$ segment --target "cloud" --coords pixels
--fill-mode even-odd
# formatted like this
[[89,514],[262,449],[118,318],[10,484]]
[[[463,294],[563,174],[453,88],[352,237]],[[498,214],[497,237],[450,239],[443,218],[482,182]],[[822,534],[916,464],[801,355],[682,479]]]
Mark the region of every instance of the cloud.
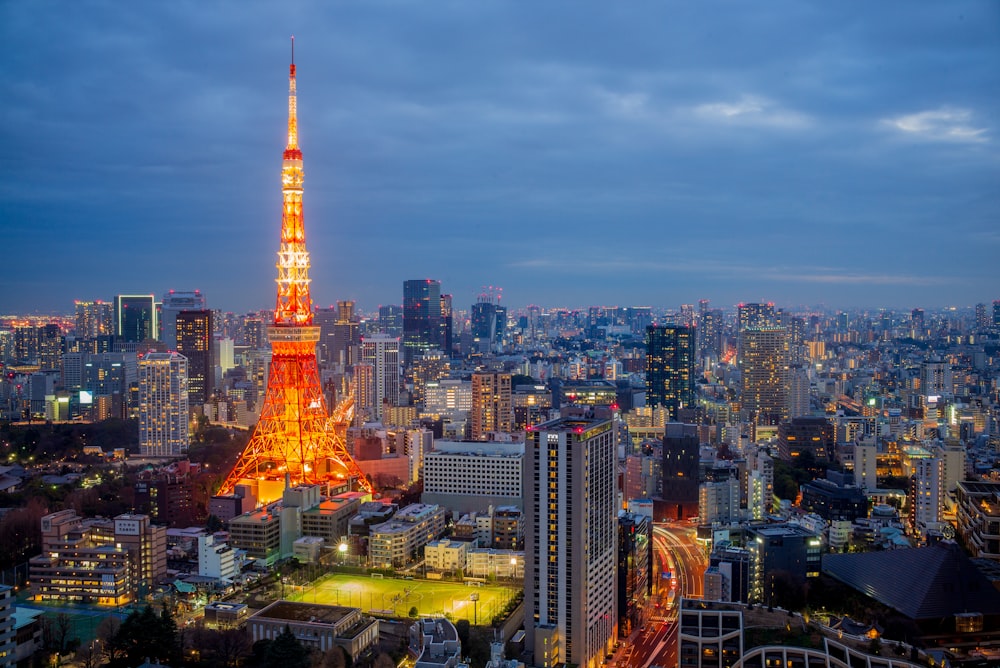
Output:
[[757,265],[725,263],[714,260],[693,260],[654,261],[618,257],[582,262],[561,258],[536,257],[512,262],[507,266],[520,269],[532,269],[572,274],[594,272],[608,274],[618,274],[630,272],[698,275],[731,280],[752,280],[780,283],[792,282],[850,286],[856,285],[903,286],[915,287],[958,283],[958,279],[937,274],[918,275],[882,273],[876,274],[853,270],[848,268],[799,266],[769,267]]
[[906,136],[933,141],[942,141],[962,143],[983,143],[988,141],[986,134],[988,128],[976,128],[971,125],[972,111],[965,109],[942,107],[935,110],[930,110],[883,119],[882,124]]
[[695,106],[691,111],[695,117],[704,121],[737,125],[794,129],[806,128],[812,124],[810,117],[795,110],[784,108],[769,99],[755,95],[743,95],[740,99],[734,102],[723,101],[706,103]]

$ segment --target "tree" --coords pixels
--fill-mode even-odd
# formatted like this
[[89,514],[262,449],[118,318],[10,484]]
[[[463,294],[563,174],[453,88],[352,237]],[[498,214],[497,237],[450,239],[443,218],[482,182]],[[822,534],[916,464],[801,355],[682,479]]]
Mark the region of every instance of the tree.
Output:
[[101,653],[99,642],[95,640],[85,644],[81,644],[74,656],[74,661],[83,668],[96,668],[100,665]]
[[414,619],[418,617],[419,615],[418,609],[416,606],[412,606],[409,610],[408,614],[409,618]]
[[207,532],[214,533],[223,529],[223,523],[220,518],[213,514],[210,514],[207,519],[205,527]]
[[263,668],[310,668],[309,650],[301,644],[291,631],[288,625],[267,647],[262,664]]
[[395,668],[396,666],[395,662],[388,654],[381,652],[375,658],[372,668]]
[[455,625],[458,637],[461,643],[463,656],[468,656],[468,649],[471,625],[467,619],[461,619],[456,622]]
[[340,646],[335,646],[326,652],[321,654],[317,652],[314,655],[314,668],[347,668],[346,656],[344,651]]

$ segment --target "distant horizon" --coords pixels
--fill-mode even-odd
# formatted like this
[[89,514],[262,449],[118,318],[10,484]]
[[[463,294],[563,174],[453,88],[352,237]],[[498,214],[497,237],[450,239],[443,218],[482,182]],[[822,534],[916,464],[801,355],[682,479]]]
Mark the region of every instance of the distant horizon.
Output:
[[[793,313],[819,313],[834,314],[838,312],[855,313],[886,311],[897,313],[909,313],[914,309],[920,308],[931,314],[952,311],[959,313],[967,311],[973,313],[977,304],[983,304],[992,310],[993,300],[987,300],[965,305],[952,304],[944,306],[923,305],[917,304],[910,306],[868,306],[844,307],[821,304],[785,304],[772,300],[766,300],[773,303],[776,308],[786,310]],[[573,306],[530,303],[518,306],[512,306],[505,302],[499,303],[507,308],[509,314],[527,309],[535,305],[545,311],[559,310],[584,311],[592,307],[623,308],[650,307],[655,313],[672,312],[679,312],[682,304],[692,304],[697,314],[699,299],[674,306],[659,306],[654,304],[634,303],[597,303]],[[0,318],[23,317],[72,317],[76,314],[71,310],[61,311],[0,312]],[[240,310],[214,307],[206,294],[207,309],[242,315],[273,310],[273,306]],[[398,302],[385,302],[373,307],[355,304],[355,312],[366,315],[376,315],[380,306],[393,305],[402,306],[402,301]],[[765,303],[746,300],[729,304],[722,304],[709,300],[710,309],[719,309],[725,312],[735,312],[739,304],[756,303]],[[467,306],[453,303],[453,310],[465,312],[469,311],[474,302],[470,302]],[[92,299],[76,298],[80,301],[94,301],[99,299],[110,304],[114,296],[110,298],[96,297]],[[162,299],[162,293],[122,293],[123,294],[153,294],[158,304]],[[336,308],[336,303],[323,305],[313,303],[314,309],[323,308]]]

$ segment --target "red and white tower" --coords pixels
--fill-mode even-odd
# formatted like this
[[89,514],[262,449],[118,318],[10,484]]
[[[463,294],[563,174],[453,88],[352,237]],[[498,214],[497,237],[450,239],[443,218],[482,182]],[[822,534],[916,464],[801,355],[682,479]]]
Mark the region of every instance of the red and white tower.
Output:
[[282,180],[283,208],[280,245],[277,264],[277,298],[273,324],[268,329],[272,353],[266,393],[258,422],[249,442],[220,489],[220,494],[232,493],[236,485],[246,482],[256,487],[259,502],[266,503],[279,497],[285,480],[294,484],[310,484],[353,478],[367,491],[372,491],[371,485],[345,448],[344,440],[337,427],[350,421],[352,396],[336,408],[332,417],[328,413],[321,386],[316,353],[321,328],[314,326],[308,274],[310,259],[306,249],[302,201],[304,176],[302,154],[298,144],[297,119],[296,73],[293,36],[289,83],[287,145],[283,155]]

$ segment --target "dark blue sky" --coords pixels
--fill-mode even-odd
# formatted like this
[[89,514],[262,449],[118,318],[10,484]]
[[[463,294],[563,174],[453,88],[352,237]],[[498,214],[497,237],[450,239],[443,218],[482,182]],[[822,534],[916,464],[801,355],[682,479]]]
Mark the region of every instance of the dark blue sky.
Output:
[[720,306],[763,298],[785,305],[930,307],[1000,299],[1000,3],[994,2],[514,2],[6,2],[0,10],[0,311],[70,312],[73,300],[200,288],[212,307],[240,311],[273,306],[290,33],[296,35],[301,140],[306,168],[306,226],[316,304],[353,297],[363,309],[401,301],[403,279],[437,277],[460,308],[472,303],[483,285],[501,285],[508,305],[646,304],[673,307],[707,297]]

